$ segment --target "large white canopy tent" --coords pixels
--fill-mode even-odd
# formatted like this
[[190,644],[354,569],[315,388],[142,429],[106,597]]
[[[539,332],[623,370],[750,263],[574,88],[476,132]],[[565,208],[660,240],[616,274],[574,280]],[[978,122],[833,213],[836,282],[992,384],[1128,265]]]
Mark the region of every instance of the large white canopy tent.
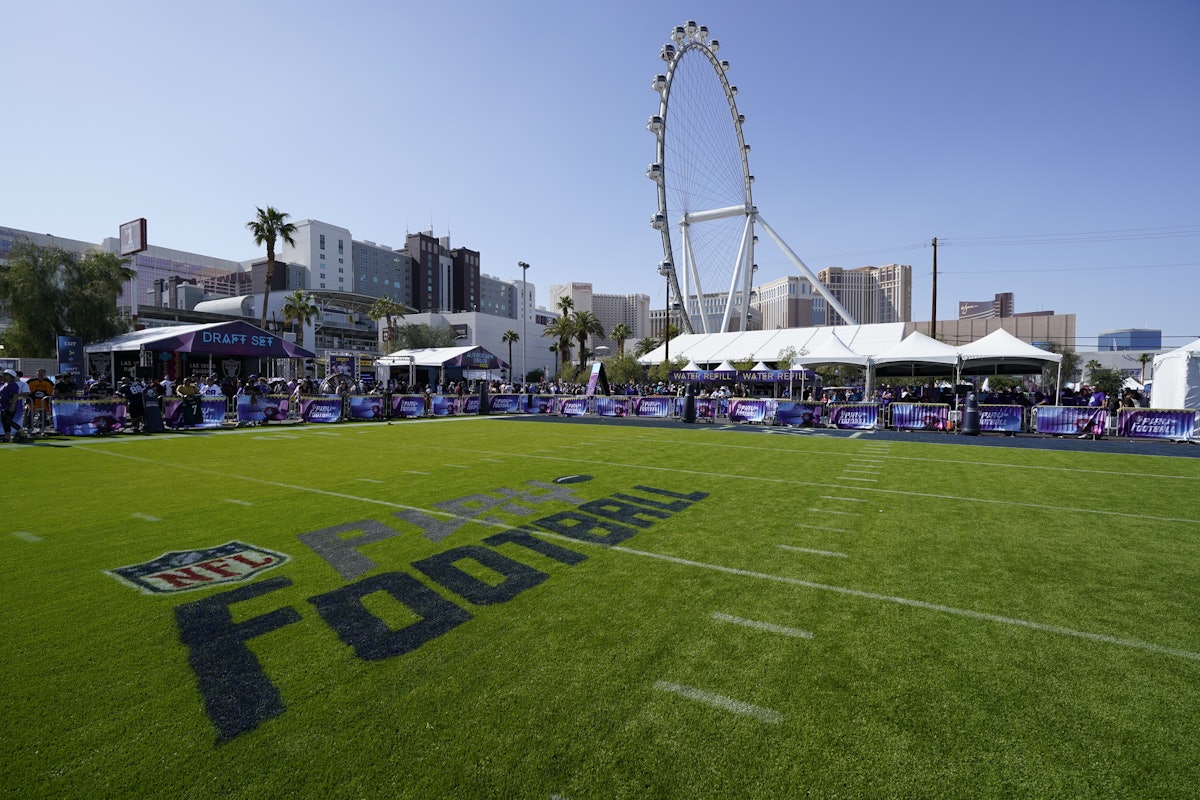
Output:
[[1200,338],[1188,344],[1155,357],[1153,361],[1153,380],[1151,394],[1151,407],[1163,409],[1200,409]]

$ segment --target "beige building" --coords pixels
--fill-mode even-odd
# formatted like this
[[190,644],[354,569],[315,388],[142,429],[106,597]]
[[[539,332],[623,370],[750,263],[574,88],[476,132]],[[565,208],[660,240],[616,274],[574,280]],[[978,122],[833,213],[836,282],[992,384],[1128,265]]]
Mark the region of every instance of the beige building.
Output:
[[625,341],[626,352],[631,352],[634,345],[640,338],[651,335],[650,314],[650,297],[645,294],[613,294],[595,293],[590,282],[573,282],[565,285],[552,285],[549,289],[551,310],[558,311],[558,303],[562,297],[571,297],[574,311],[590,311],[598,318],[605,332],[605,338],[594,338],[589,341],[589,348],[601,355],[617,355],[619,345],[611,336],[612,328],[621,323],[626,324],[633,334]]
[[[910,265],[891,264],[879,267],[868,266],[849,270],[838,267],[827,268],[818,272],[818,278],[859,324],[906,322],[911,321],[912,295],[912,275]],[[817,322],[829,325],[847,324],[819,295],[814,298]]]

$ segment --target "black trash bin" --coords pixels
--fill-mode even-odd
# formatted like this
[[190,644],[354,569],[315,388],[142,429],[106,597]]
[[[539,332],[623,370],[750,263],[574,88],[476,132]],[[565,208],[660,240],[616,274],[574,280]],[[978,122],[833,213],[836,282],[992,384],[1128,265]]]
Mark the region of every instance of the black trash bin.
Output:
[[969,392],[966,396],[962,413],[961,425],[960,429],[962,434],[974,436],[980,434],[980,410],[977,395],[973,392]]
[[696,423],[696,393],[694,385],[689,385],[685,393],[683,411],[683,422],[688,423]]
[[488,382],[485,380],[479,382],[479,404],[477,414],[482,415],[486,415],[490,413],[488,395]]

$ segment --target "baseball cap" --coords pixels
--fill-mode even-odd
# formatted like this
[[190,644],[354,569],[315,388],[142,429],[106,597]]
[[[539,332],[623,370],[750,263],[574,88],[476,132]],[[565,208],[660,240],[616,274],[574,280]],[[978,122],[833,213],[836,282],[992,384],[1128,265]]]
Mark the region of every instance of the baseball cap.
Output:
[[18,377],[16,372],[12,368],[3,370],[3,373],[8,375],[14,378],[14,379]]

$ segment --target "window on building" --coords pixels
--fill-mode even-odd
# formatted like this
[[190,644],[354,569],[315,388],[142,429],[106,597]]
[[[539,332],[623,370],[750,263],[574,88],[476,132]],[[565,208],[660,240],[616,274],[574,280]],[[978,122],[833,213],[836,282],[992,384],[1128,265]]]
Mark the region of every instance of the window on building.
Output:
[[325,250],[325,235],[320,233],[319,240],[319,246],[321,250]]

